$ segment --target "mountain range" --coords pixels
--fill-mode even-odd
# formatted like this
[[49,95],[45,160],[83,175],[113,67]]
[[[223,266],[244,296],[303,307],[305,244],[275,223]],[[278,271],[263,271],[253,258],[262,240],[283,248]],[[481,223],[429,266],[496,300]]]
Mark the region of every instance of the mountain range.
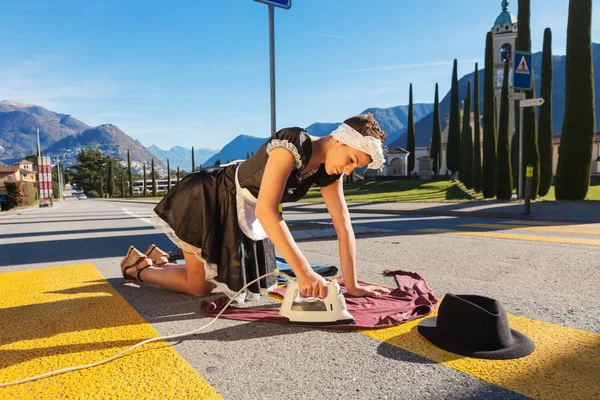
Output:
[[[565,96],[565,75],[566,71],[565,67],[566,59],[565,55],[553,56],[553,77],[552,108],[553,134],[560,134],[562,130],[562,126],[564,118]],[[431,137],[433,126],[433,114],[430,114],[415,124],[416,138],[416,146],[428,146]],[[594,72],[595,77],[594,84],[595,93],[600,94],[600,76],[595,72],[600,72],[600,44],[592,43],[592,49]],[[540,97],[541,83],[541,76],[542,52],[538,52],[533,55],[534,71],[534,82],[536,97]],[[467,82],[470,81],[473,87],[475,71],[474,71],[460,78],[458,83],[459,91],[459,99],[462,101],[466,97],[467,87]],[[448,115],[450,111],[450,91],[443,98],[440,103],[440,116]],[[478,70],[479,78],[480,113],[483,117],[483,93],[484,69]],[[404,131],[399,138],[390,144],[390,147],[406,147],[406,135]],[[595,95],[595,107],[597,115],[600,110],[600,95]],[[600,131],[600,119],[596,117],[596,131]],[[441,118],[442,129],[444,129],[446,124],[444,119]],[[434,90],[432,87],[431,92],[431,97],[434,98]]]
[[[192,167],[191,163],[192,157],[191,158],[192,150],[179,146],[174,146],[168,150],[164,150],[155,145],[150,145],[148,150],[166,164],[168,158],[170,167],[173,171],[178,167],[182,170],[190,171]],[[196,168],[205,163],[210,157],[218,152],[218,150],[203,148],[198,149],[194,149],[194,160]]]
[[[127,148],[132,152],[132,160],[136,163],[147,162],[153,157],[160,167],[169,159],[172,169],[178,166],[185,171],[191,169],[191,150],[179,146],[175,146],[166,151],[152,145],[147,149],[138,141],[133,139],[112,124],[105,124],[93,128],[70,115],[53,112],[42,107],[5,100],[0,103],[0,160],[8,164],[36,152],[37,142],[36,131],[39,127],[41,148],[46,155],[67,157],[67,165],[74,160],[74,156],[79,149],[89,145],[97,147],[121,160],[125,160]],[[267,138],[260,138],[241,134],[218,151],[204,148],[195,151],[195,165],[212,166],[217,159],[223,162],[244,159],[259,148]],[[389,135],[385,143],[388,148],[406,147],[406,126],[408,118],[408,106],[397,106],[388,108],[368,108],[360,113],[372,113],[380,125]],[[553,56],[553,130],[555,134],[561,132],[564,116],[565,76],[565,66],[566,56]],[[415,104],[414,108],[417,146],[427,146],[431,136],[433,121],[433,104]],[[316,122],[305,128],[309,134],[320,137],[328,134],[341,124],[339,122]],[[541,60],[542,52],[534,53],[534,72],[536,93],[539,97],[541,82]],[[473,82],[474,72],[470,72],[459,79],[459,96],[462,100],[466,95],[467,81]],[[600,45],[592,43],[594,71],[600,71]],[[443,118],[449,113],[450,103],[449,91],[440,101],[440,113]],[[483,110],[483,89],[484,69],[478,71],[480,84],[479,91],[481,114]],[[595,88],[596,94],[600,88],[600,78],[595,78]],[[596,110],[600,110],[600,96],[595,96]],[[600,130],[600,118],[596,118],[597,130]],[[445,126],[445,120],[441,117],[442,130]],[[422,90],[416,86],[415,91]]]

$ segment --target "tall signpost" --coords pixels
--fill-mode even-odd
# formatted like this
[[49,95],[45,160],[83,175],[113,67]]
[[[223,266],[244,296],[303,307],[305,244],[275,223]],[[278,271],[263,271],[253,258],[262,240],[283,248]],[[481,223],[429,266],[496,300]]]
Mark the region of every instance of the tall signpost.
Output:
[[526,99],[525,91],[531,90],[533,86],[533,55],[529,52],[522,52],[516,51],[514,55],[514,63],[513,86],[515,90],[521,90],[524,92],[516,92],[509,96],[509,99],[519,102],[518,106],[520,111],[519,116],[519,146],[518,183],[517,194],[519,199],[523,199],[523,107],[531,107],[540,106],[544,103],[544,99],[540,98]]
[[275,91],[275,66],[274,43],[274,7],[277,7],[285,9],[290,9],[291,7],[292,0],[254,0],[258,2],[267,4],[269,12],[269,36],[270,58],[270,91],[271,113],[271,136],[274,136],[276,129],[276,114]]

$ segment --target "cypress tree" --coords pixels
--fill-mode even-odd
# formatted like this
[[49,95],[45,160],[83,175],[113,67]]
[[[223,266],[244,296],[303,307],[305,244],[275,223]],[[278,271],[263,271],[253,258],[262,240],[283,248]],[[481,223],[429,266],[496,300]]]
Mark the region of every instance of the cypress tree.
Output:
[[560,143],[556,187],[556,200],[585,200],[589,186],[591,170],[591,162],[596,123],[595,116],[594,71],[592,62],[591,32],[592,0],[570,0],[569,7],[567,38],[565,102],[565,111]]
[[121,173],[120,178],[120,197],[123,198],[125,197],[125,194],[124,177]]
[[485,198],[493,198],[496,194],[496,159],[497,155],[496,150],[496,110],[494,90],[494,76],[493,43],[492,32],[488,31],[486,39],[485,60],[484,85],[484,112],[483,141],[482,191]]
[[147,197],[147,193],[146,176],[146,166],[144,161],[143,168],[143,197]]
[[191,172],[193,173],[195,170],[195,155],[194,148],[192,145],[192,167]]
[[453,176],[459,169],[460,165],[460,138],[461,132],[459,94],[457,72],[457,60],[454,58],[454,63],[452,76],[451,97],[449,122],[447,143],[446,156],[446,165],[448,170],[452,172]]
[[461,163],[460,167],[459,178],[468,190],[473,188],[473,153],[472,128],[470,124],[471,116],[471,85],[469,80],[467,86],[467,95],[464,100],[463,113],[462,133],[461,138],[461,148],[460,159]]
[[99,176],[100,180],[100,197],[103,198],[104,198],[104,191],[103,176],[103,172],[101,167]]
[[180,180],[180,169],[178,165],[177,170],[177,175],[176,173],[177,182],[181,181]]
[[504,62],[504,75],[502,85],[498,135],[497,164],[497,199],[510,200],[512,196],[513,188],[509,143],[509,101],[508,97],[509,91],[509,62]]
[[519,108],[515,108],[515,128],[514,133],[511,140],[511,149],[510,147],[511,155],[511,160],[513,183],[513,189],[517,189],[518,184],[519,152],[519,138],[520,134],[519,129],[520,119]]
[[553,133],[552,118],[552,85],[553,77],[552,54],[552,33],[550,28],[546,28],[544,32],[544,36],[542,60],[541,93],[541,97],[545,100],[544,104],[540,107],[539,124],[538,145],[540,156],[540,183],[538,192],[539,196],[545,196],[548,192],[552,184],[553,172],[553,154],[552,137]]
[[109,197],[113,198],[115,191],[115,185],[114,172],[113,161],[109,159],[108,167],[109,165],[108,172],[109,170],[108,183],[108,193]]
[[481,149],[480,106],[479,85],[479,80],[478,63],[475,64],[474,85],[474,107],[473,105],[474,113],[474,137],[473,166],[473,189],[477,192],[481,192],[482,188],[482,171],[481,162],[482,158]]
[[[534,165],[532,185],[532,199],[536,198],[539,187],[540,165],[536,125],[536,107],[525,107],[523,110],[522,133],[523,131],[523,186],[525,186],[526,165]],[[530,0],[519,0],[518,5],[518,34],[516,42],[516,49],[522,51],[531,52],[530,23]],[[532,89],[525,92],[527,100],[535,97],[535,86],[533,78],[532,80]],[[528,67],[533,75],[533,65]]]
[[152,196],[155,197],[157,196],[156,175],[155,170],[154,160],[152,157],[151,161],[151,165],[152,185]]
[[127,150],[128,171],[129,187],[129,197],[132,198],[133,198],[133,177],[132,173],[131,162],[130,152],[131,151]]
[[167,160],[167,178],[168,182],[167,183],[167,191],[168,193],[171,189],[171,176],[170,163],[168,158]]
[[433,163],[432,168],[435,174],[436,179],[442,166],[442,143],[441,132],[440,111],[439,102],[438,85],[436,82],[435,91],[435,95],[433,115],[433,125],[431,145],[430,151],[430,155],[433,159]]
[[408,116],[407,139],[407,151],[409,152],[407,170],[408,168],[408,174],[409,176],[414,169],[415,163],[415,128],[413,104],[413,95],[412,82],[409,89],[409,101]]

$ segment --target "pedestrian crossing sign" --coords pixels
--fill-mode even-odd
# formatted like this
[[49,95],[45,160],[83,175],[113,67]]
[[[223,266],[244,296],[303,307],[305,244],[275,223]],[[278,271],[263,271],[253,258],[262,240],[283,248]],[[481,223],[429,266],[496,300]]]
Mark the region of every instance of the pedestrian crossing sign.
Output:
[[513,85],[514,89],[527,90],[531,90],[532,86],[533,78],[533,57],[531,53],[521,52],[515,52],[514,59],[514,75]]

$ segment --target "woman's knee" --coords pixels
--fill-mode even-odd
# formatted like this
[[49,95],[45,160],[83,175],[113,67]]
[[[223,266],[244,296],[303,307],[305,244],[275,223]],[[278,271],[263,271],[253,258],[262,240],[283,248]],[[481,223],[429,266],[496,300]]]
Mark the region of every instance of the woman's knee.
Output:
[[192,285],[188,287],[188,294],[189,294],[195,297],[204,297],[210,294],[214,286],[210,284],[211,283],[205,281],[204,284],[200,285]]

